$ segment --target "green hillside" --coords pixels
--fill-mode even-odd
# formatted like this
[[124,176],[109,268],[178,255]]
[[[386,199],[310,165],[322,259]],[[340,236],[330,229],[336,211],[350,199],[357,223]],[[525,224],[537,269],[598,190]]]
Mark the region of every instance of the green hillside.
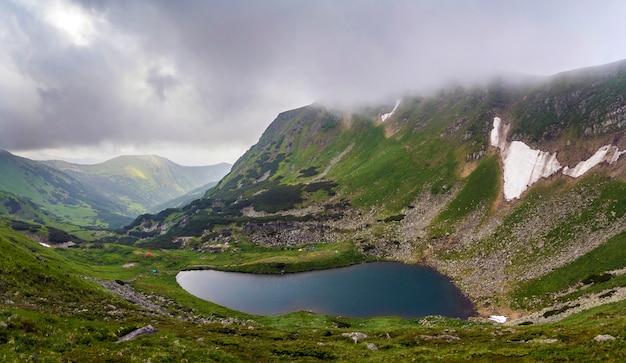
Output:
[[67,173],[83,183],[92,186],[118,205],[124,210],[125,215],[132,216],[148,212],[156,212],[167,207],[167,203],[210,183],[216,183],[229,171],[231,166],[225,163],[209,166],[182,166],[174,163],[167,159],[156,156],[121,156],[99,164],[89,165],[72,164],[61,161],[51,161],[46,163]]
[[459,181],[459,169],[468,155],[486,150],[485,129],[489,122],[489,105],[488,90],[478,89],[443,92],[435,98],[405,97],[394,115],[384,123],[380,123],[380,115],[387,109],[383,106],[351,113],[329,110],[315,105],[283,113],[270,125],[257,144],[248,151],[234,166],[232,171],[207,197],[227,199],[233,194],[255,193],[272,184],[305,184],[321,180],[331,180],[339,185],[337,190],[357,207],[378,206],[381,215],[398,213],[412,202],[419,193],[426,191],[436,194],[444,192]]
[[[43,247],[0,224],[0,287],[2,291],[0,302],[0,357],[5,362],[35,361],[52,362],[83,361],[98,362],[159,361],[182,360],[216,362],[233,361],[303,362],[320,361],[364,362],[420,360],[425,361],[553,361],[571,358],[587,361],[618,361],[625,355],[626,307],[623,302],[610,304],[575,315],[558,323],[516,326],[509,329],[491,324],[436,317],[409,320],[390,317],[359,319],[319,315],[303,312],[277,317],[253,316],[231,311],[191,296],[176,284],[175,275],[180,269],[201,262],[202,256],[193,252],[152,250],[149,259],[144,251],[118,245],[88,246],[79,249],[57,250]],[[149,325],[156,329],[156,333],[125,342],[117,342],[125,334]],[[251,262],[277,252],[255,250],[243,253],[239,260]],[[218,266],[232,263],[231,256],[214,254],[210,261]],[[368,336],[357,343],[345,335],[356,331]],[[609,335],[617,339],[603,342],[595,341],[598,335]],[[111,291],[125,292],[126,299]],[[156,275],[149,273],[152,268],[160,271]],[[98,284],[93,278],[99,279],[108,287]],[[131,262],[134,267],[123,267]]]
[[202,198],[207,191],[215,186],[219,182],[214,181],[192,190],[179,197],[169,200],[152,208],[153,210],[160,211],[170,208],[180,208],[191,203],[193,201]]
[[[200,197],[230,170],[230,164],[220,164],[212,166],[192,167],[181,166],[166,159],[154,156],[132,156],[120,157],[97,165],[82,165],[72,164],[61,161],[39,162],[16,156],[6,151],[0,151],[0,169],[2,173],[0,180],[0,190],[14,195],[37,206],[42,213],[46,213],[67,224],[84,227],[107,228],[116,228],[128,223],[139,214],[182,205]],[[9,203],[13,198],[8,198],[5,202]]]
[[80,226],[72,224],[42,209],[34,203],[7,192],[0,192],[0,221],[15,230],[23,233],[42,242],[52,245],[65,244],[69,242],[77,244],[87,241],[92,241],[112,233],[104,228],[96,228],[88,226]]
[[0,149],[0,169],[2,173],[0,180],[0,191],[8,192],[30,201],[46,211],[70,223],[82,226],[96,226],[100,227],[119,226],[128,222],[129,216],[124,214],[123,210],[92,186],[80,182],[67,174],[38,162],[16,156]]
[[27,222],[34,222],[42,224],[51,224],[59,221],[56,217],[50,213],[43,211],[34,203],[19,197],[14,194],[6,192],[0,192],[0,215],[2,215]]

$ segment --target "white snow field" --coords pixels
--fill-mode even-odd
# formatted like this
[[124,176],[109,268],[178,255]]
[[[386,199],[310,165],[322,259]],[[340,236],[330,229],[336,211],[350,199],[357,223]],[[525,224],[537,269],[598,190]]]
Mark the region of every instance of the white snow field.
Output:
[[616,146],[610,145],[605,145],[598,149],[595,154],[588,159],[584,161],[579,162],[575,167],[571,169],[566,166],[563,170],[563,174],[576,178],[583,175],[589,170],[602,162],[606,162],[609,164],[611,164],[618,160],[620,156],[626,152],[626,150],[620,152]]
[[397,100],[394,107],[391,112],[383,114],[381,117],[382,122],[386,121],[386,119],[387,119],[393,115],[393,114],[397,109],[401,102],[401,98],[400,100]]
[[603,146],[589,159],[580,162],[573,168],[563,167],[557,159],[556,153],[531,149],[528,145],[520,141],[507,142],[506,138],[510,128],[509,124],[503,123],[499,117],[494,117],[490,140],[491,145],[500,149],[501,158],[503,163],[504,185],[504,196],[506,200],[519,199],[522,193],[541,178],[547,178],[562,169],[563,174],[577,179],[595,166],[603,162],[611,164],[618,160],[626,151],[620,151],[616,146],[610,145]]

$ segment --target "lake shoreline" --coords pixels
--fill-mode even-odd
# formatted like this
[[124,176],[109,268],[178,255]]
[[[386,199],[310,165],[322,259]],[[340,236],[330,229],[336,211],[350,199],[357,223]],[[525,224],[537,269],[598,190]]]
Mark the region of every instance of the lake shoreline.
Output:
[[[183,289],[199,298],[249,314],[260,315],[280,315],[297,311],[313,311],[319,314],[326,314],[365,318],[379,316],[398,316],[409,319],[434,315],[440,315],[467,320],[477,316],[475,304],[454,283],[450,278],[429,266],[392,261],[384,261],[376,260],[337,267],[286,273],[252,273],[222,266],[218,269],[208,265],[189,267],[178,274],[176,280]],[[290,290],[301,289],[300,284],[312,284],[297,293]],[[280,303],[286,303],[291,307],[280,310]],[[284,297],[279,296],[285,291],[294,295]],[[193,276],[204,276],[197,283]],[[249,300],[255,301],[252,307],[246,305]],[[258,309],[265,305],[266,313]],[[269,284],[264,289],[258,284]],[[346,300],[359,300],[347,304]],[[310,282],[316,279],[326,282]],[[335,296],[342,296],[335,301]],[[373,298],[371,305],[367,303]]]

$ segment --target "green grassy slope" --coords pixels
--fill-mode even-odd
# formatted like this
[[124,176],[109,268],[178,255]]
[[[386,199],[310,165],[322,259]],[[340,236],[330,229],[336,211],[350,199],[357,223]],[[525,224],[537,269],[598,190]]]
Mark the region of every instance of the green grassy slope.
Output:
[[70,176],[53,168],[40,163],[13,155],[5,151],[0,151],[0,170],[2,170],[2,178],[0,178],[0,191],[9,192],[35,203],[43,209],[62,219],[74,224],[84,226],[97,226],[104,227],[121,225],[128,221],[128,217],[123,215],[123,210],[113,203],[91,186],[81,183]]
[[44,310],[61,311],[70,312],[74,303],[88,301],[95,303],[107,296],[92,284],[80,277],[80,269],[75,264],[59,254],[53,249],[45,247],[13,231],[4,225],[0,225],[0,241],[2,245],[0,260],[1,289],[4,297],[19,305],[32,305]]
[[[304,313],[296,313],[278,317],[260,317],[241,314],[192,297],[175,284],[175,273],[184,266],[201,261],[198,255],[183,251],[153,251],[149,258],[143,251],[128,247],[111,245],[62,251],[45,248],[0,225],[0,286],[3,295],[0,301],[0,359],[5,362],[35,361],[50,362],[85,361],[94,362],[179,361],[233,362],[246,361],[289,362],[319,362],[324,361],[357,362],[404,361],[415,359],[421,361],[552,361],[573,359],[588,361],[620,361],[625,355],[626,309],[623,302],[597,308],[556,323],[508,328],[482,323],[475,323],[437,317],[407,320],[389,317],[366,319],[353,319]],[[124,280],[136,290],[152,296],[151,301],[160,302],[166,314],[150,312],[114,295],[81,276]],[[118,338],[135,329],[151,324],[159,332],[129,342],[117,343]],[[357,344],[344,335],[356,330],[368,336]],[[615,341],[597,342],[593,339],[600,334],[611,334]],[[224,255],[213,263],[229,263]],[[136,264],[131,269],[121,266],[130,262]],[[238,258],[259,258],[243,253]],[[156,276],[148,272],[154,268],[160,271]]]
[[8,216],[15,219],[27,222],[33,222],[41,224],[49,224],[51,225],[59,222],[57,217],[48,212],[43,211],[34,203],[19,197],[12,193],[4,192],[0,192],[0,215]]
[[621,129],[619,113],[623,103],[623,91],[626,84],[626,62],[620,61],[610,64],[562,73],[551,78],[550,82],[525,89],[516,93],[515,98],[519,98],[512,110],[513,116],[522,122],[518,122],[512,130],[513,134],[519,134],[529,141],[534,143],[546,140],[551,140],[563,137],[597,137]]
[[121,156],[99,164],[89,165],[82,165],[72,164],[60,161],[51,161],[46,163],[71,175],[78,180],[97,189],[108,198],[124,208],[125,213],[130,216],[135,216],[149,211],[154,212],[167,203],[211,182],[218,182],[230,169],[231,165],[223,163],[211,166],[197,166],[191,167],[178,165],[165,158],[154,156]]
[[51,244],[69,242],[80,243],[84,240],[93,240],[100,236],[109,232],[104,230],[90,227],[84,227],[71,224],[59,218],[48,212],[42,210],[34,203],[7,192],[0,192],[0,221],[17,231],[25,233],[32,237],[36,237]]
[[[309,183],[319,179],[332,181],[339,186],[335,189],[357,207],[377,206],[383,214],[396,214],[411,203],[420,192],[443,193],[459,181],[458,170],[467,155],[485,148],[483,128],[488,121],[487,110],[489,103],[484,89],[470,90],[454,90],[429,99],[407,97],[392,117],[383,124],[379,122],[382,109],[369,109],[351,113],[342,113],[314,105],[283,113],[270,125],[257,144],[238,160],[231,172],[207,197],[229,199],[241,194],[251,200],[250,195],[282,184],[293,185]],[[460,112],[464,112],[464,118],[458,119]],[[454,128],[450,127],[451,121],[456,123]]]
[[[626,286],[626,279],[622,276],[615,276],[608,271],[621,270],[626,267],[626,233],[622,232],[608,240],[588,253],[578,258],[564,266],[536,279],[523,283],[515,292],[514,296],[518,304],[523,305],[525,300],[545,300],[544,304],[550,301],[549,294],[554,292],[563,291],[578,284],[583,284],[587,285],[586,293],[599,291],[617,286]],[[568,295],[560,299],[565,301],[580,295],[580,293]]]
[[453,232],[454,226],[463,218],[480,208],[484,208],[484,213],[483,220],[488,216],[487,213],[492,212],[493,204],[497,198],[499,189],[498,186],[502,177],[502,172],[496,156],[490,156],[482,161],[477,167],[469,176],[461,189],[455,196],[438,215],[431,225],[432,237],[439,237]]

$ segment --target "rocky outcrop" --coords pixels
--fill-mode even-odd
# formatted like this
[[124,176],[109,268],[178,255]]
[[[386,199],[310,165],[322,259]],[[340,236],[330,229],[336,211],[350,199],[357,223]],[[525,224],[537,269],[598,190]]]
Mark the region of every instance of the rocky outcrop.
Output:
[[265,223],[247,223],[243,228],[242,232],[254,243],[261,246],[272,247],[293,245],[292,246],[321,243],[326,243],[329,239],[325,236],[329,234],[333,231],[329,226],[321,222],[299,222],[274,221]]
[[593,340],[597,342],[613,341],[617,339],[613,336],[608,334],[601,334],[596,336],[595,336]]
[[[138,291],[133,288],[131,284],[120,280],[110,281],[106,281],[88,277],[86,279],[97,283],[101,285],[113,294],[117,295],[141,308],[146,310],[145,314],[154,316],[156,314],[165,316],[183,321],[187,321],[199,324],[213,324],[217,323],[224,326],[237,325],[244,326],[250,330],[254,329],[254,320],[229,317],[205,316],[198,314],[194,311],[162,296],[153,294],[149,295]],[[120,317],[126,314],[125,310],[117,306],[106,305],[107,313],[110,317]],[[108,316],[105,320],[109,320]]]
[[135,290],[128,284],[120,280],[110,281],[106,281],[93,278],[86,278],[92,281],[96,282],[104,287],[111,292],[147,310],[163,315],[171,315],[164,310],[161,306],[151,301],[148,296]]
[[356,344],[361,340],[366,339],[368,336],[366,334],[359,332],[351,332],[349,333],[342,333],[342,336],[351,338],[354,342]]
[[154,334],[158,332],[158,330],[151,325],[149,325],[138,329],[119,338],[117,342],[115,343],[119,343],[134,340],[141,336]]

